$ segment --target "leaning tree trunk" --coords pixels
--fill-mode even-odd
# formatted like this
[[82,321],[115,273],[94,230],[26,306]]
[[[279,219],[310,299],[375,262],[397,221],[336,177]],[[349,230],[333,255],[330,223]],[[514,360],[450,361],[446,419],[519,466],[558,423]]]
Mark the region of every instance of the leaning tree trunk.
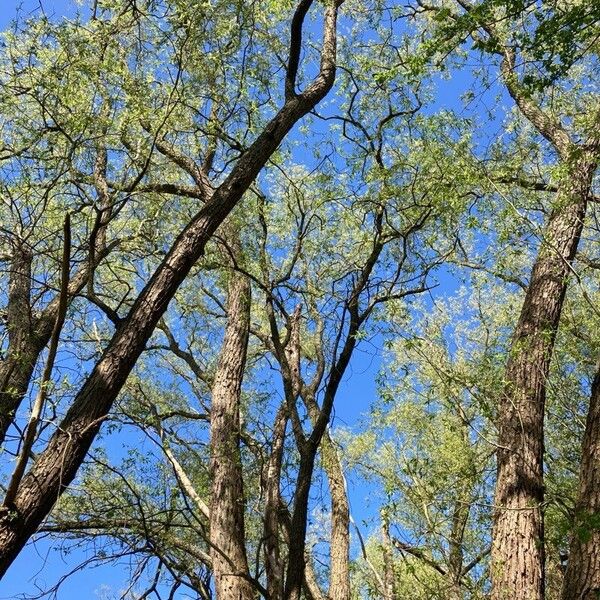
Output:
[[240,409],[241,387],[245,370],[250,322],[250,283],[245,277],[232,273],[228,289],[227,324],[212,392],[211,415],[211,438],[210,442],[212,486],[210,517],[210,533],[212,568],[215,584],[216,595],[219,600],[245,600],[253,597],[253,588],[248,577],[248,565],[245,544],[244,509],[244,493],[240,452]]
[[578,499],[576,506],[574,525],[567,566],[562,589],[562,600],[597,600],[600,596],[600,367],[593,381],[582,449]]
[[305,14],[312,2],[299,2],[293,19],[285,103],[235,165],[230,174],[215,191],[175,241],[169,252],[142,291],[101,357],[75,397],[70,409],[45,448],[22,481],[14,502],[0,511],[0,577],[4,574],[26,543],[49,513],[57,500],[74,478],[102,424],[157,324],[180,285],[203,253],[206,244],[252,183],[265,164],[297,121],[310,112],[332,87],[335,77],[337,11],[343,0],[330,0],[325,12],[320,71],[302,93],[295,93],[296,76],[300,57],[302,26]]
[[546,226],[542,243],[535,261],[518,323],[513,337],[505,374],[505,386],[498,408],[498,423],[497,477],[495,500],[496,509],[492,551],[493,600],[542,600],[544,596],[544,534],[542,508],[543,498],[544,412],[547,376],[567,285],[580,237],[595,164],[581,157],[570,171],[570,178],[557,195],[555,207]]

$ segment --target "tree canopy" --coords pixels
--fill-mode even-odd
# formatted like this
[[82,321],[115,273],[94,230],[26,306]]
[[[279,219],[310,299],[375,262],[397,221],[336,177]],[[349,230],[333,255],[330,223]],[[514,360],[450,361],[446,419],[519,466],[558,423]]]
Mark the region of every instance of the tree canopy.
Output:
[[[417,600],[593,600],[600,592],[600,347],[598,212],[600,7],[596,2],[499,0],[359,1],[86,0],[70,7],[69,15],[17,6],[0,42],[0,434],[3,456],[0,520],[0,577],[13,597],[62,597],[73,577],[89,578],[99,564],[122,580],[114,588],[95,580],[89,590],[113,599],[334,600],[413,598]],[[62,558],[61,569],[40,575],[36,547]]]

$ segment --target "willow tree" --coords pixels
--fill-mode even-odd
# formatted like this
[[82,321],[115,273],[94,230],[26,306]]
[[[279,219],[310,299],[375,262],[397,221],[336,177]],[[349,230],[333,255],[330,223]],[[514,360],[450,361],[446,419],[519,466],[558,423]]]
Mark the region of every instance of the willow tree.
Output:
[[[316,75],[298,92],[298,75],[302,73],[300,57],[303,46],[303,22],[313,2],[308,0],[289,7],[273,6],[273,23],[289,23],[288,57],[281,83],[284,91],[270,90],[273,97],[282,98],[277,109],[251,132],[253,138],[243,144],[233,162],[227,158],[218,169],[211,170],[212,162],[186,156],[181,166],[193,183],[190,195],[202,204],[194,210],[171,241],[163,259],[141,288],[124,317],[108,306],[116,326],[111,338],[78,391],[66,414],[26,475],[12,478],[1,518],[0,541],[3,574],[76,474],[113,403],[180,284],[203,253],[205,245],[238,202],[296,122],[309,112],[330,91],[335,79],[336,23],[340,0],[330,2],[324,7],[322,44],[318,53]],[[86,28],[80,21],[60,27],[46,51],[55,49],[70,62],[84,56],[98,58],[92,67],[83,59],[82,69],[97,83],[93,106],[98,107],[107,131],[97,139],[91,178],[96,191],[90,202],[99,216],[90,234],[92,250],[103,219],[115,199],[113,193],[125,194],[125,199],[148,183],[151,191],[161,191],[150,178],[151,153],[162,144],[169,153],[167,134],[178,129],[170,120],[180,106],[187,107],[185,99],[179,97],[179,84],[201,85],[202,71],[200,58],[207,55],[206,43],[212,44],[215,53],[220,53],[220,38],[211,35],[222,28],[239,44],[232,44],[233,64],[243,64],[253,28],[233,27],[229,11],[220,6],[200,11],[186,5],[153,2],[144,7],[128,3],[115,7],[111,4],[95,3]],[[28,93],[55,100],[60,105],[61,68],[53,68],[55,88],[44,91],[44,79],[38,71],[45,66],[40,45],[27,46],[27,53],[20,56],[9,51],[6,59],[13,65],[14,85]],[[122,18],[133,23],[128,35],[137,35],[135,44],[122,46],[117,38],[112,39],[121,75],[131,67],[136,76],[119,78],[108,85],[101,78],[115,66],[115,58],[104,51],[111,39],[111,28]],[[111,176],[120,166],[119,156],[107,145],[110,140],[120,139],[124,150],[131,149],[134,173],[122,173],[120,180],[111,181]],[[147,54],[148,39],[143,37],[146,25],[154,31],[152,64],[133,69]],[[70,133],[42,107],[40,120],[69,140]],[[221,135],[236,137],[239,130],[227,131],[227,116],[207,120]],[[124,106],[132,109],[130,120],[109,131],[118,122],[110,118]],[[86,179],[77,165],[69,165],[68,180]],[[228,96],[230,80],[212,82],[221,86],[223,96]],[[202,106],[191,106],[193,118],[202,118]],[[205,143],[204,157],[220,150]],[[243,25],[242,5],[232,9]],[[73,291],[63,284],[62,303]],[[62,35],[74,27],[82,36]],[[130,145],[133,127],[137,132],[137,144]],[[37,86],[28,86],[29,76],[36,78]],[[103,98],[104,90],[115,92],[113,97]],[[28,462],[28,448],[19,463]],[[153,113],[144,113],[148,100]],[[66,237],[61,244],[69,249]],[[65,37],[69,45],[60,47]]]
[[[267,598],[289,598],[298,594],[345,599],[351,597],[350,518],[341,458],[328,427],[336,403],[344,400],[340,386],[364,337],[380,335],[384,304],[406,311],[409,298],[426,290],[432,272],[452,252],[468,195],[449,205],[443,169],[432,169],[444,151],[434,138],[448,123],[443,119],[415,119],[419,105],[408,96],[392,106],[372,101],[389,93],[364,73],[360,114],[373,120],[363,128],[377,140],[365,153],[355,138],[348,144],[332,136],[330,160],[313,173],[297,165],[291,156],[275,158],[245,205],[214,238],[195,274],[182,285],[109,420],[123,428],[135,424],[161,450],[138,471],[129,458],[121,465],[106,466],[101,454],[93,455],[84,481],[94,489],[93,496],[82,490],[66,495],[44,531],[84,544],[86,540],[107,539],[106,559],[118,541],[137,553],[140,564],[163,565],[204,598],[208,577],[213,577],[220,596],[252,587]],[[227,371],[227,384],[236,391],[225,405],[214,390],[223,366]],[[251,311],[247,312],[247,299],[228,306],[232,288],[252,286]],[[322,509],[332,532],[311,529],[311,512]],[[325,502],[314,501],[315,482],[325,478]],[[229,354],[226,362],[216,357],[220,339]],[[280,381],[261,380],[276,366]],[[242,366],[249,331],[249,364]],[[229,519],[228,527],[212,527],[219,518]],[[182,159],[171,148],[166,151],[175,164]],[[432,170],[421,176],[418,171],[427,161]],[[325,565],[319,565],[317,551],[325,553]],[[335,107],[335,120],[347,118]],[[171,494],[161,493],[160,486],[173,489]],[[217,543],[218,535],[227,535],[227,541]],[[318,550],[311,550],[315,538],[319,540]],[[343,109],[352,108],[352,95]]]
[[543,511],[544,410],[547,378],[567,285],[580,238],[597,165],[599,147],[598,130],[599,110],[593,71],[597,65],[597,7],[563,7],[550,3],[530,4],[497,0],[474,2],[458,0],[451,3],[418,3],[414,8],[434,25],[432,53],[437,54],[447,41],[461,45],[467,38],[473,42],[470,51],[484,57],[488,68],[494,68],[518,111],[537,132],[555,166],[552,185],[526,177],[522,184],[555,191],[541,232],[538,252],[532,266],[505,371],[505,387],[498,404],[498,449],[497,454],[496,513],[492,554],[493,598],[543,598],[545,575]]
[[[453,236],[436,235],[441,223],[452,231],[452,214],[435,202],[415,208],[409,198],[410,178],[403,192],[407,195],[388,202],[385,221],[373,200],[381,190],[377,180],[368,198],[355,197],[335,178],[319,173],[311,175],[296,166],[277,177],[270,172],[268,190],[249,202],[243,221],[240,214],[233,214],[240,247],[233,243],[229,226],[207,250],[206,260],[214,266],[208,274],[200,272],[184,283],[117,406],[109,422],[125,427],[135,424],[159,448],[164,460],[145,458],[157,470],[154,478],[134,470],[129,459],[122,465],[105,466],[101,453],[83,475],[95,493],[75,490],[66,496],[43,531],[65,535],[84,544],[83,536],[119,540],[137,548],[146,541],[148,550],[139,553],[139,561],[152,558],[176,572],[194,590],[204,595],[203,569],[213,577],[221,597],[249,585],[268,598],[290,598],[300,593],[350,598],[350,526],[343,472],[327,427],[341,381],[371,319],[385,302],[402,306],[405,299],[424,291],[428,273],[452,244]],[[329,550],[328,569],[317,569],[307,538],[314,501],[308,496],[321,469],[326,475],[330,498],[331,537],[324,536]],[[231,290],[241,285],[254,287],[251,313],[246,312],[248,301],[233,303]],[[154,480],[166,487],[165,474],[172,470],[177,496],[162,493],[144,480]],[[237,389],[226,406],[217,388],[220,380]],[[282,383],[265,380],[269,363],[278,365]],[[224,513],[228,520],[237,519],[235,528],[212,526]],[[198,324],[215,340],[212,344],[197,336]],[[251,365],[242,364],[249,331]],[[322,440],[312,440],[316,426],[321,427]],[[187,562],[176,558],[189,547]],[[282,403],[277,396],[280,385],[286,392]],[[223,335],[219,359],[214,350]],[[137,491],[124,490],[121,478]],[[223,333],[220,319],[225,316],[227,324]],[[218,543],[218,535],[227,535],[227,541]],[[217,581],[222,571],[227,584]],[[205,449],[209,429],[210,451]],[[344,202],[334,200],[349,194]]]

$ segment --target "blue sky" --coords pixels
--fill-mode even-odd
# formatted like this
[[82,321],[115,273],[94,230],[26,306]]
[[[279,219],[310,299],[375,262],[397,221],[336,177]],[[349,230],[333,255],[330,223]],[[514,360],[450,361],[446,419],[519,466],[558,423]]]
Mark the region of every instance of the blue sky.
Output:
[[74,3],[70,0],[3,0],[3,9],[0,13],[0,29],[4,30],[15,17],[18,11],[24,16],[37,13],[42,9],[48,17],[59,17],[73,14],[75,7]]
[[[43,540],[30,545],[20,554],[0,584],[0,600],[16,599],[23,595],[32,596],[56,584],[60,578],[89,556],[81,551],[75,550],[63,557],[60,551],[60,542],[51,543]],[[362,410],[367,410],[376,395],[374,379],[380,365],[380,360],[374,348],[365,345],[357,353],[341,391],[335,410],[337,424],[346,426],[354,423]],[[126,565],[104,565],[93,568],[88,568],[69,577],[61,584],[56,597],[60,600],[102,599],[107,600],[120,597],[118,593],[127,583],[129,572]],[[0,17],[0,30],[7,29],[17,14],[25,18],[43,11],[50,19],[73,15],[77,7],[71,0],[4,0]],[[358,489],[349,481],[349,490],[357,522],[366,517],[364,488]],[[178,598],[187,597],[182,593]]]

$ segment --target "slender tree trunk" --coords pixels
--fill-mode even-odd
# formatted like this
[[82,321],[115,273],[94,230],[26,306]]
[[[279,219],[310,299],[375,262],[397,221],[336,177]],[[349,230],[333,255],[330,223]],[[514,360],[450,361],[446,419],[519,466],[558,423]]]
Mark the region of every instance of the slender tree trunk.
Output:
[[303,589],[306,600],[329,600],[329,597],[325,595],[321,589],[314,570],[313,559],[309,549],[307,547],[305,554],[305,565]]
[[[328,432],[325,432],[321,440],[320,451],[323,467],[328,481],[331,499],[331,524],[329,586],[327,597],[331,600],[350,600],[351,593],[350,582],[350,564],[349,560],[350,546],[350,515],[344,476],[338,454],[333,442]],[[320,596],[326,596],[322,592]]]
[[382,511],[382,522],[381,527],[382,543],[383,575],[383,587],[382,592],[383,600],[397,600],[397,588],[396,575],[394,567],[394,559],[393,544],[391,539],[387,514]]
[[[49,342],[59,308],[59,296],[55,296],[39,314],[33,316],[31,306],[31,254],[21,249],[15,253],[10,273],[8,312],[9,345],[6,359],[0,362],[0,447],[4,442],[7,431],[14,419],[15,414],[28,390],[34,370],[40,355]],[[87,284],[94,269],[107,255],[115,244],[107,246],[105,228],[103,224],[97,232],[92,260],[74,274],[69,285],[68,303]]]
[[308,443],[304,447],[300,457],[300,461],[296,483],[293,509],[289,531],[289,549],[283,600],[299,600],[303,586],[306,560],[305,553],[305,545],[307,526],[307,518],[308,504],[316,454],[318,450],[318,443]]
[[240,409],[241,387],[245,370],[250,322],[250,285],[248,279],[232,272],[228,290],[227,324],[212,393],[211,416],[211,462],[212,488],[210,518],[210,534],[212,567],[217,598],[221,600],[243,600],[254,598],[253,588],[248,577],[248,565],[245,546],[244,505],[244,493],[240,452]]
[[327,432],[323,436],[320,449],[323,467],[328,480],[331,499],[330,577],[328,597],[332,600],[350,600],[350,567],[349,563],[350,541],[349,531],[350,521],[350,515],[344,477],[338,454],[331,438]]
[[573,165],[570,175],[556,199],[557,204],[546,226],[543,240],[534,264],[529,284],[513,338],[505,375],[505,387],[499,403],[497,420],[499,432],[497,456],[497,481],[495,495],[496,510],[492,550],[492,600],[544,600],[544,534],[542,508],[543,498],[544,411],[547,376],[569,276],[581,234],[592,177],[597,165],[581,156]]
[[451,535],[449,541],[448,566],[448,577],[449,581],[448,590],[448,600],[462,600],[463,596],[462,581],[463,577],[464,559],[463,545],[464,539],[464,533],[468,522],[470,510],[470,503],[465,500],[467,494],[463,492],[457,499],[453,510]]
[[579,490],[567,567],[562,588],[561,600],[597,600],[600,596],[600,367],[593,381],[582,449],[582,457],[579,482]]
[[279,600],[283,598],[284,582],[284,566],[281,559],[280,544],[280,509],[282,501],[280,491],[280,484],[285,436],[288,418],[286,404],[280,407],[275,418],[272,438],[273,442],[271,451],[263,477],[263,488],[265,492],[264,539],[265,568],[269,598],[273,600]]
[[[316,457],[321,441],[326,433],[338,388],[349,363],[357,343],[357,334],[369,312],[360,312],[359,303],[360,295],[368,284],[370,276],[384,246],[380,238],[381,216],[377,220],[377,234],[371,252],[367,258],[349,296],[348,304],[349,320],[347,333],[341,350],[330,370],[321,406],[315,414],[313,429],[308,438],[297,440],[300,459],[297,477],[290,531],[290,544],[284,596],[285,600],[299,600],[302,586],[305,558],[306,527],[309,499],[309,495]],[[302,398],[310,403],[310,396]]]
[[44,346],[40,346],[35,338],[29,338],[17,347],[11,346],[8,350],[6,359],[0,363],[0,445],[4,442],[7,432],[13,421],[17,410],[26,394],[38,358]]
[[[322,465],[328,480],[331,500],[330,572],[328,597],[332,600],[350,600],[350,566],[349,562],[350,542],[350,514],[343,470],[337,451],[329,433],[326,429],[320,442],[320,450]],[[298,390],[302,387],[299,382],[300,378],[300,355],[299,310],[290,337],[290,346],[288,350],[288,359],[292,372],[296,373],[297,384]],[[318,405],[314,397],[305,390],[301,395],[306,406],[313,425],[317,423],[320,413]]]

